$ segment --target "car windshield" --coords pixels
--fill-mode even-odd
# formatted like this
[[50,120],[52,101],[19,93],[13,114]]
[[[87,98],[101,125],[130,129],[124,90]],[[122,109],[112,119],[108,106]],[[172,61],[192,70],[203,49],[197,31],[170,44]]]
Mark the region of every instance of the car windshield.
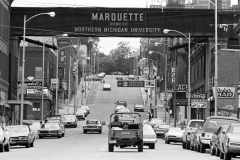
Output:
[[142,108],[144,106],[142,105],[135,105],[136,108]]
[[45,120],[45,123],[60,123],[60,120],[56,119],[49,119]]
[[76,111],[78,112],[85,112],[86,109],[82,108],[81,108]]
[[87,120],[86,124],[98,124],[98,121],[94,120]]
[[171,126],[167,125],[159,125],[156,127],[161,128],[169,128]]
[[74,118],[76,116],[72,115],[64,115],[64,118]]
[[118,101],[117,104],[123,104],[123,105],[127,102],[119,101]]
[[203,122],[204,121],[192,121],[189,126],[189,127],[193,127],[198,128],[201,126],[202,126]]
[[233,123],[238,123],[238,120],[228,119],[223,119],[217,118],[219,119],[211,119],[207,125],[205,131],[205,132],[209,132],[214,133],[218,131],[216,130],[220,129],[218,128],[224,125],[229,125]]
[[146,131],[152,131],[153,130],[151,126],[146,124],[146,125],[143,126],[143,130]]
[[159,119],[153,119],[152,118],[151,123],[154,123],[163,122],[163,120]]
[[240,126],[232,126],[229,131],[229,133],[236,134],[240,134]]
[[48,123],[44,124],[40,127],[42,128],[49,129],[58,129],[59,127],[59,125],[55,124],[46,124]]
[[8,126],[7,129],[9,132],[28,132],[29,131],[28,127],[24,126]]

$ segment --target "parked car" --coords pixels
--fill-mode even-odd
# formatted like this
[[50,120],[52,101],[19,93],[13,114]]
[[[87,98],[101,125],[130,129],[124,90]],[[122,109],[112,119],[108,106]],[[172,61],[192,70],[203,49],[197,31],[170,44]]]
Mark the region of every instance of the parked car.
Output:
[[8,152],[10,151],[10,134],[7,130],[6,128],[0,127],[0,152],[5,152],[3,151]]
[[76,116],[74,115],[69,114],[64,114],[66,115],[63,115],[64,120],[65,118],[65,127],[68,126],[74,126],[72,127],[77,128],[77,124],[78,120]]
[[127,102],[125,101],[118,101],[114,104],[117,106],[118,105],[123,105],[123,106],[127,107]]
[[40,139],[44,137],[53,137],[62,138],[63,132],[59,124],[55,123],[45,123],[44,125],[43,123],[38,131],[38,133],[39,139]]
[[154,127],[157,123],[163,123],[163,120],[161,119],[156,118],[152,118],[149,124],[152,126],[153,129]]
[[[62,137],[66,136],[65,135],[65,122],[66,124],[65,120],[62,115],[50,115],[45,117],[45,121],[43,122],[48,123],[55,123],[59,124],[60,127],[62,131]],[[40,124],[42,125],[41,121]]]
[[123,80],[124,79],[123,76],[116,76],[116,80]]
[[229,127],[226,132],[223,132],[223,135],[219,141],[220,142],[218,148],[219,146],[220,154],[220,159],[229,160],[231,160],[231,157],[235,157],[240,155],[240,123],[232,123]]
[[134,107],[134,111],[137,112],[144,112],[144,105],[140,104],[135,104]]
[[102,78],[104,78],[105,74],[103,73],[99,73],[97,76],[97,77]]
[[148,146],[150,150],[151,149],[155,149],[155,144],[157,141],[157,136],[152,127],[148,124],[144,124],[143,127],[143,144],[144,146]]
[[176,142],[174,143],[181,142],[182,142],[182,137],[184,130],[180,129],[182,128],[175,127],[171,127],[165,134],[165,142],[166,144],[170,144],[170,142]]
[[229,127],[229,125],[224,125],[220,127],[216,133],[214,133],[210,141],[210,154],[213,155],[219,156],[220,154],[220,150],[218,149],[219,143],[220,136],[221,138]]
[[115,113],[116,113],[121,109],[125,109],[125,106],[121,105],[117,105],[115,108]]
[[102,123],[100,120],[94,119],[90,119],[88,120],[87,120],[85,125],[83,125],[83,133],[86,134],[88,132],[98,132],[100,134],[102,133],[102,129],[103,125],[107,124],[103,121]]
[[33,133],[28,125],[14,125],[12,126],[6,126],[6,130],[10,133],[10,140],[11,138],[10,145],[13,146],[25,146],[27,148],[34,147],[35,136],[34,133]]
[[165,132],[167,132],[171,126],[167,124],[158,123],[153,127],[155,128],[153,128],[158,138],[159,137],[164,138]]
[[103,84],[103,90],[111,90],[111,85],[109,84]]
[[190,136],[191,132],[195,132],[193,131],[197,130],[192,128],[198,128],[203,125],[204,120],[193,119],[189,121],[185,129],[184,130],[182,140],[183,138],[182,144],[182,148],[185,149],[190,149]]
[[83,108],[87,110],[87,114],[90,114],[90,111],[89,106],[85,105],[81,105],[80,108]]
[[77,109],[75,113],[75,117],[76,115],[77,119],[81,119],[85,120],[86,114],[86,110],[84,109]]
[[195,132],[195,136],[194,138],[195,144],[197,149],[196,150],[202,153],[206,153],[205,152],[207,148],[210,149],[210,141],[212,137],[213,133],[217,132],[218,128],[224,125],[229,125],[233,123],[239,123],[240,120],[239,120],[235,118],[230,117],[216,116],[211,116],[206,119],[201,127]]

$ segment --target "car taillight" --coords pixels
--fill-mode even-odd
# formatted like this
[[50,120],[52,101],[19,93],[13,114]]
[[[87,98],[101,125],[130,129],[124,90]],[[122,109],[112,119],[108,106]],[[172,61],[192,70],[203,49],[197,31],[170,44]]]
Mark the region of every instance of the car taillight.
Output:
[[205,137],[205,133],[202,133],[202,137]]

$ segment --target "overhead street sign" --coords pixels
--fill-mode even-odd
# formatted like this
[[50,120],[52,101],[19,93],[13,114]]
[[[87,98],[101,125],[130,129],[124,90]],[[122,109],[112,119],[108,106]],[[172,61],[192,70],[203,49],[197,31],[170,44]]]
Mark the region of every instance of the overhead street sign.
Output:
[[144,87],[144,81],[132,81],[121,80],[117,81],[117,87]]

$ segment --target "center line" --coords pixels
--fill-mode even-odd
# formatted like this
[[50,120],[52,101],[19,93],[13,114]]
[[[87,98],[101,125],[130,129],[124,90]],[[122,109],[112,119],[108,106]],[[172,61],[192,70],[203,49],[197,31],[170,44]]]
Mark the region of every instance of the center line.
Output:
[[99,152],[96,156],[96,158],[99,157],[100,153]]

